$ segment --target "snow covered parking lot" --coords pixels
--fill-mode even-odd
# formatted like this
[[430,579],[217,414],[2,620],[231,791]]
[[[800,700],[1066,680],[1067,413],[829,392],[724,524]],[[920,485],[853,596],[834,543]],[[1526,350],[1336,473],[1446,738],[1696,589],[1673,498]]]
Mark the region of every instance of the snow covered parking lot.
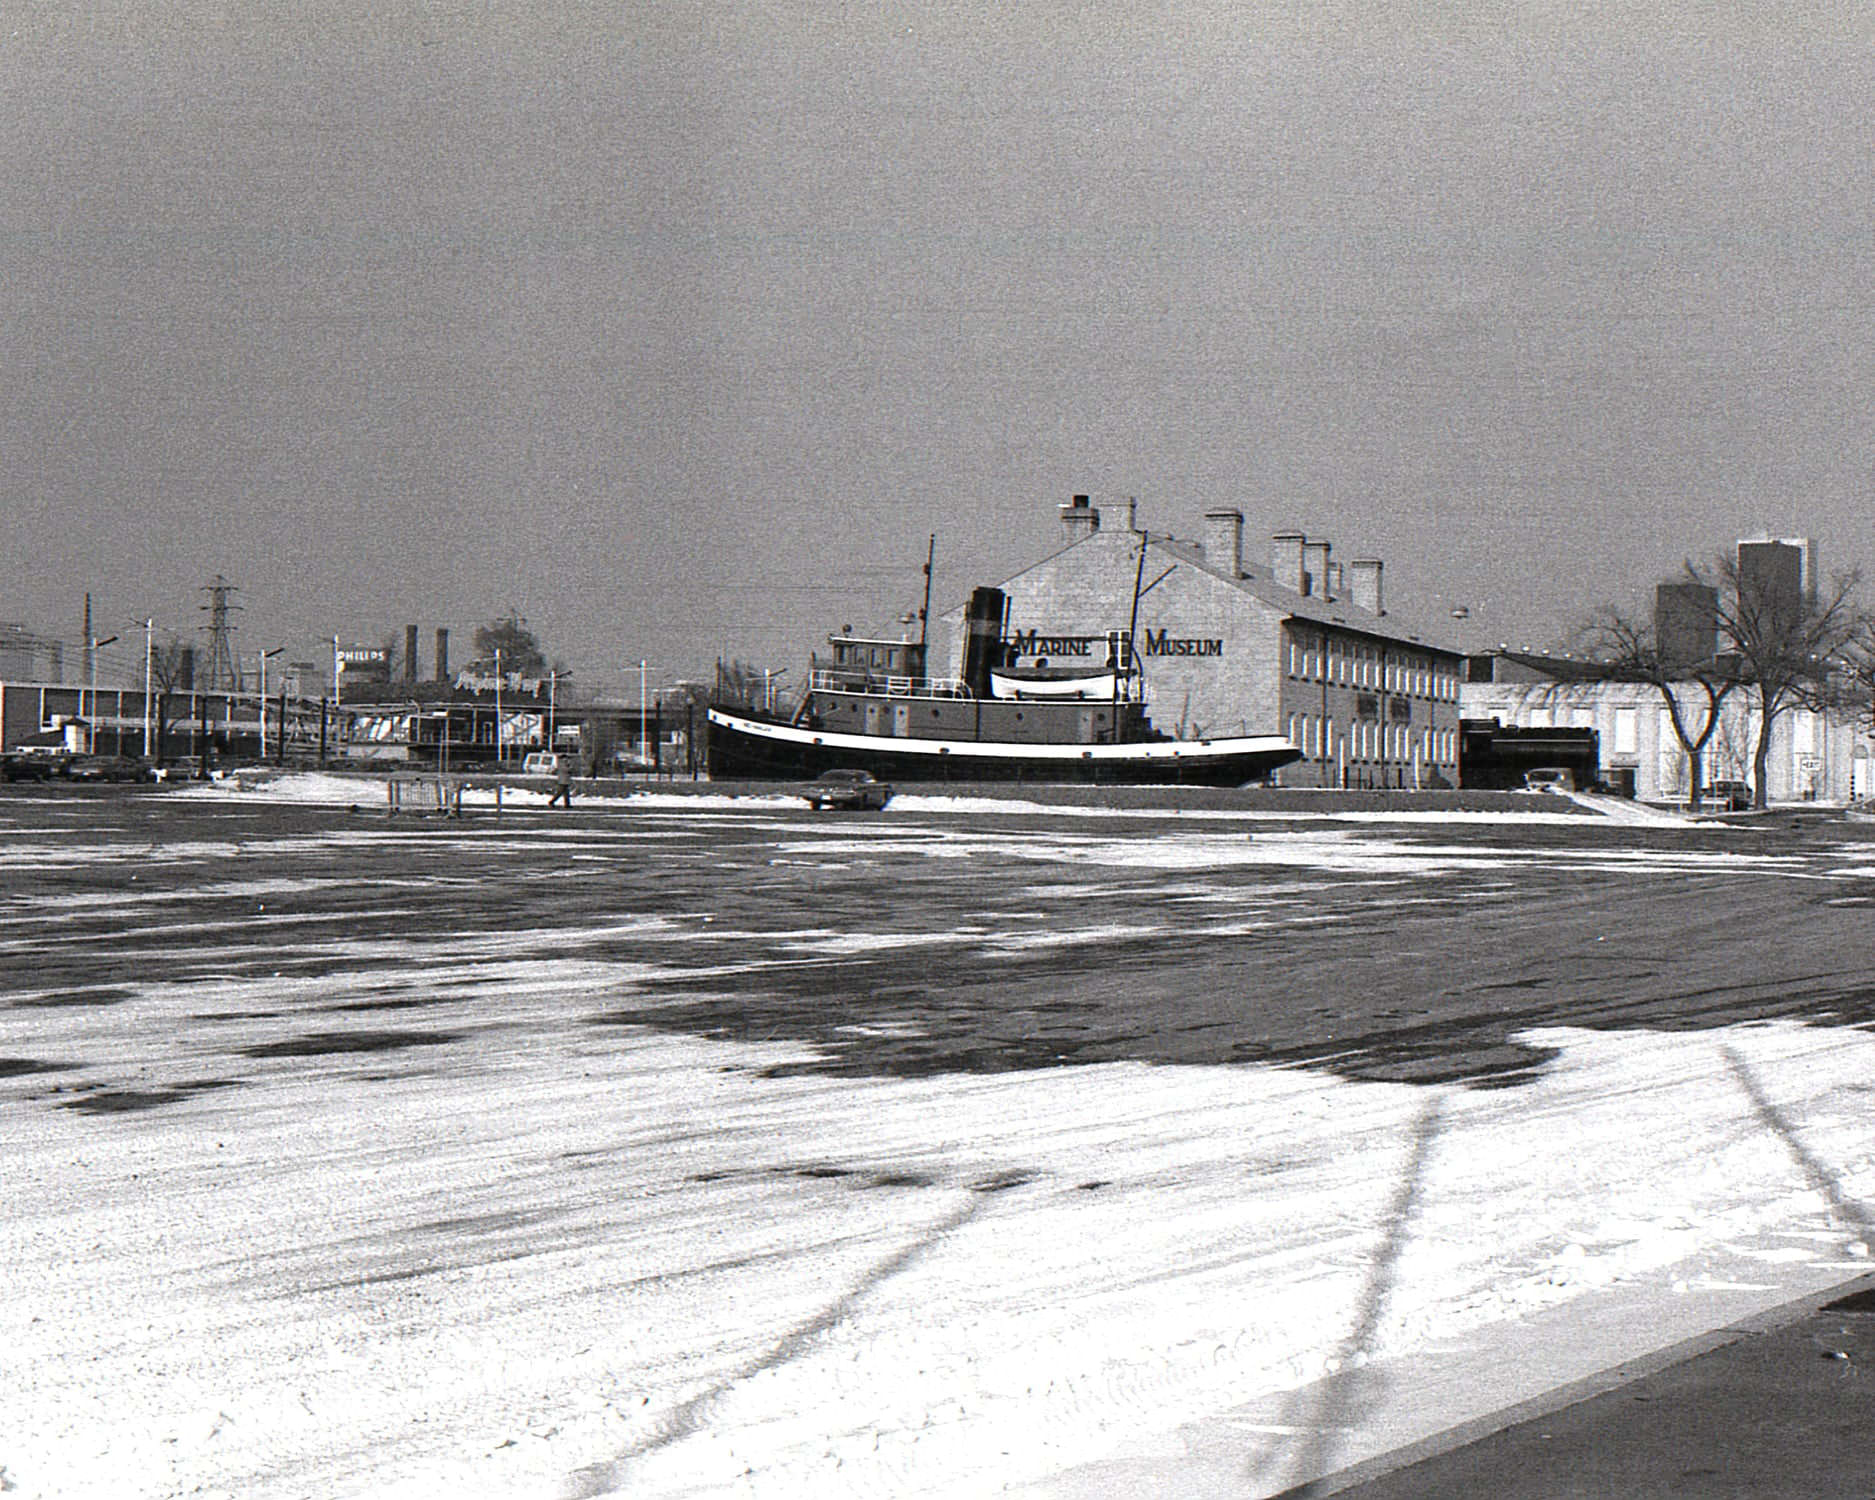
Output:
[[1875,850],[1843,833],[1615,826],[1582,819],[1359,820],[1118,815],[902,797],[879,817],[833,825],[785,802],[668,799],[395,824],[312,782],[295,787],[0,799],[0,1069],[4,1386],[0,1388],[0,1474],[23,1496],[1264,1494],[1868,1269],[1875,991],[1865,974]]

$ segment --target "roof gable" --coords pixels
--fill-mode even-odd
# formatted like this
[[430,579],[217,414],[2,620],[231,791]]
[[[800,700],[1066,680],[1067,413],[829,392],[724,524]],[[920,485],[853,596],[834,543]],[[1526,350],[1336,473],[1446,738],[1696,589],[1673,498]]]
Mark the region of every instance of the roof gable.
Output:
[[1464,655],[1457,646],[1439,638],[1412,618],[1388,609],[1377,615],[1360,608],[1345,598],[1303,595],[1275,581],[1267,568],[1245,565],[1241,576],[1233,579],[1207,561],[1201,546],[1168,536],[1149,535],[1149,546],[1253,597],[1285,616],[1368,635],[1378,639],[1408,643],[1420,648],[1456,657]]

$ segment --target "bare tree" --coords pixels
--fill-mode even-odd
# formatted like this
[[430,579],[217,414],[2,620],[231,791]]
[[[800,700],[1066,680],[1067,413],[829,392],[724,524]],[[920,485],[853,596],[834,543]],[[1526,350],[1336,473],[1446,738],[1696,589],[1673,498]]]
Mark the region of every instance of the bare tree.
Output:
[[1839,708],[1852,715],[1865,732],[1875,734],[1875,618],[1865,618],[1841,664],[1835,679],[1837,689],[1836,702]]
[[532,676],[543,675],[546,669],[546,659],[534,634],[527,628],[526,621],[513,613],[506,617],[477,628],[474,639],[477,660],[492,672],[498,652],[501,672]]
[[1726,698],[1743,685],[1735,658],[1715,654],[1702,661],[1681,662],[1662,652],[1655,624],[1607,605],[1577,634],[1586,660],[1571,660],[1571,667],[1580,666],[1584,681],[1646,684],[1658,694],[1676,737],[1685,754],[1688,771],[1688,800],[1697,805],[1702,793],[1704,751],[1721,724],[1721,710]]
[[186,715],[190,704],[188,694],[195,686],[193,679],[195,653],[193,648],[172,635],[167,641],[153,646],[149,659],[150,676],[155,692],[154,715],[157,731],[157,741],[152,759],[162,765],[170,730],[179,720],[178,705]]
[[1773,732],[1778,719],[1793,707],[1827,711],[1842,669],[1855,659],[1855,643],[1866,635],[1868,623],[1855,602],[1859,573],[1837,574],[1826,590],[1791,597],[1786,591],[1768,587],[1762,578],[1740,570],[1736,556],[1721,556],[1703,573],[1688,563],[1687,579],[1718,590],[1718,629],[1736,658],[1739,678],[1757,690],[1760,717],[1753,761],[1754,806],[1764,808],[1767,798],[1767,776]]

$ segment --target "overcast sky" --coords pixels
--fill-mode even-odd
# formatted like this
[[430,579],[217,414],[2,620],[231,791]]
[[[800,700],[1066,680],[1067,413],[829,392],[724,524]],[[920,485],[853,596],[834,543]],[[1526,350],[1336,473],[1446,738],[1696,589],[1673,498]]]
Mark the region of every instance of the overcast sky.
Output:
[[1867,518],[1875,377],[1875,30],[1861,5],[1130,4],[226,5],[89,0],[0,10],[0,466],[7,512],[0,617],[76,641],[88,588],[104,635],[136,617],[192,634],[214,574],[239,584],[241,649],[361,641],[446,625],[459,663],[475,625],[512,609],[589,681],[703,673],[718,654],[797,669],[828,629],[874,626],[917,604],[927,535],[938,534],[936,608],[1055,547],[1055,506],[1079,490],[1184,536],[1216,505],[1243,508],[1252,555],[1292,528],[1387,562],[1391,599],[1428,616],[1469,605],[1471,639],[1551,640],[1599,601],[1644,597],[1661,575],[1744,534],[1815,535],[1825,570],[1875,565]]

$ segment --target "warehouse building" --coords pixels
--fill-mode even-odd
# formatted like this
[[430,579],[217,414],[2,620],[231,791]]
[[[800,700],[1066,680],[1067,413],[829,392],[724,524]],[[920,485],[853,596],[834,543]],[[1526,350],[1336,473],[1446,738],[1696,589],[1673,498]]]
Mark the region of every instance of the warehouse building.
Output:
[[[1148,712],[1156,729],[1182,739],[1272,732],[1288,736],[1303,758],[1278,773],[1284,785],[1342,787],[1435,787],[1457,785],[1462,654],[1386,603],[1381,560],[1337,561],[1329,542],[1290,531],[1271,537],[1266,561],[1245,560],[1243,512],[1225,508],[1206,513],[1202,538],[1186,539],[1141,529],[1130,501],[1123,525],[1105,527],[1089,496],[1077,495],[1058,509],[1065,535],[1062,549],[998,584],[1010,600],[1005,642],[1011,667],[1104,666],[1111,632],[1130,632]],[[963,610],[961,605],[934,620],[932,660],[962,668]]]

